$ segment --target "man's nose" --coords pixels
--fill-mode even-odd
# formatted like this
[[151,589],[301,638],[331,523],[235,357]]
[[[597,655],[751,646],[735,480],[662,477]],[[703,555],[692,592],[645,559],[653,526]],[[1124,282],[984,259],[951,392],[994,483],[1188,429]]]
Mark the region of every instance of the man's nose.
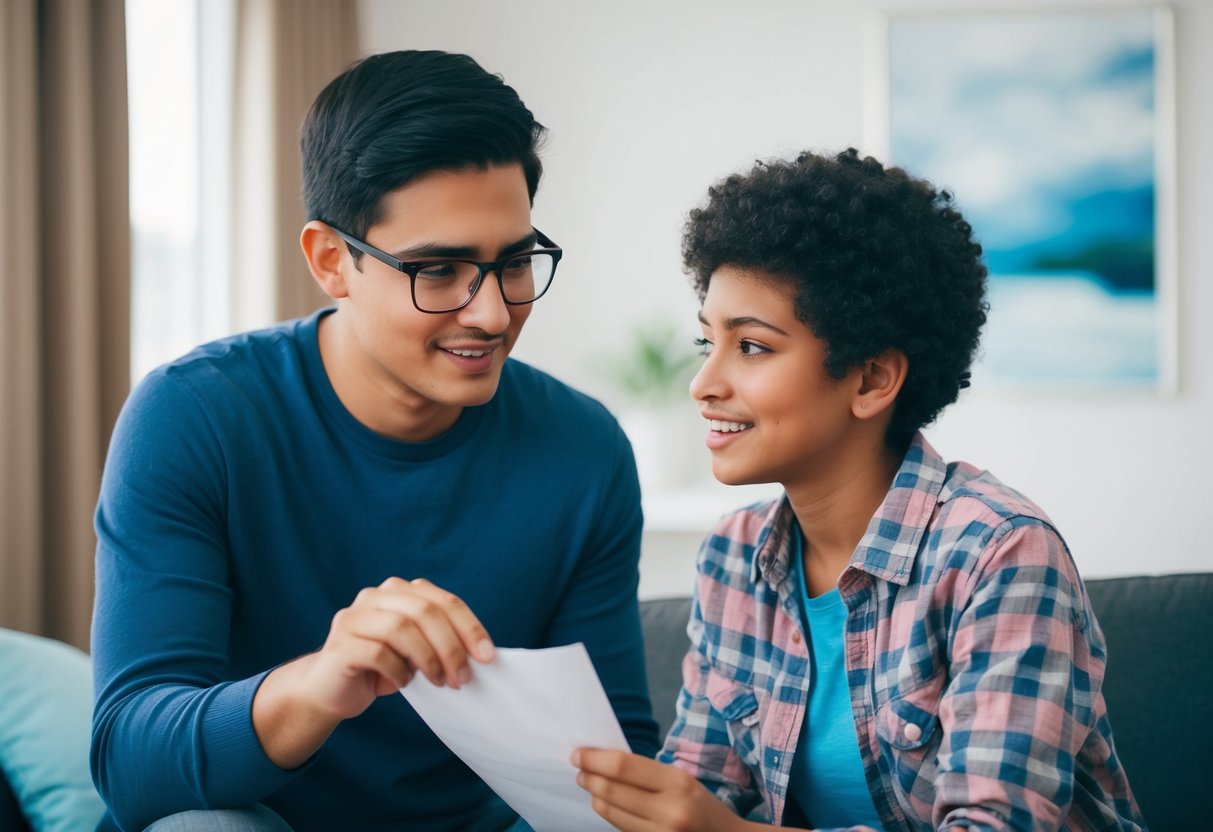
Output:
[[509,308],[504,299],[499,274],[495,271],[485,273],[475,294],[469,303],[459,311],[460,324],[470,327],[478,328],[491,334],[499,334],[507,328],[510,320]]

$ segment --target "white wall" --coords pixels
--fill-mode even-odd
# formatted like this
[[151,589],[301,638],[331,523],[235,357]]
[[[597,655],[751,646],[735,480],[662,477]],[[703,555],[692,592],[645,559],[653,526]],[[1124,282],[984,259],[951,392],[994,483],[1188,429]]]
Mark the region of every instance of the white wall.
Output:
[[[567,249],[555,289],[538,307],[515,354],[620,407],[624,402],[592,369],[594,360],[625,347],[630,326],[659,318],[675,320],[693,338],[696,303],[679,266],[679,233],[687,211],[702,199],[709,182],[756,159],[807,148],[826,150],[863,145],[872,13],[925,8],[903,2],[780,0],[616,0],[612,2],[445,0],[363,0],[363,42],[367,51],[426,47],[467,52],[512,84],[551,132],[533,221]],[[980,463],[1042,504],[1060,526],[1086,576],[1213,570],[1213,546],[1200,531],[1213,496],[1213,373],[1213,295],[1207,280],[1213,269],[1213,172],[1208,151],[1213,145],[1213,51],[1213,5],[1204,0],[1174,1],[1177,38],[1180,392],[1175,397],[1060,395],[1015,398],[972,389],[927,434],[944,456]],[[703,450],[684,491],[645,499],[649,523],[641,590],[649,596],[686,591],[697,543],[716,513],[750,498],[712,482]],[[983,3],[935,2],[929,8],[972,8]],[[1042,8],[1042,4],[1001,0],[1002,8]],[[698,426],[682,440],[699,448]],[[1066,8],[1117,3],[1067,2]]]

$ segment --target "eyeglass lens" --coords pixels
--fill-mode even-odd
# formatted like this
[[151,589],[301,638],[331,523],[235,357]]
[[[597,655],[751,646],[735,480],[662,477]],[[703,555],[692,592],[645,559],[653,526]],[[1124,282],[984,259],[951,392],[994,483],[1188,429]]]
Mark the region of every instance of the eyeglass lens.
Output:
[[[464,304],[473,292],[480,274],[478,265],[463,261],[444,261],[427,264],[416,272],[414,283],[415,300],[420,309],[434,312],[452,310]],[[506,261],[498,273],[502,292],[506,300],[512,303],[528,303],[542,295],[549,286],[554,272],[555,261],[551,254],[527,253]]]

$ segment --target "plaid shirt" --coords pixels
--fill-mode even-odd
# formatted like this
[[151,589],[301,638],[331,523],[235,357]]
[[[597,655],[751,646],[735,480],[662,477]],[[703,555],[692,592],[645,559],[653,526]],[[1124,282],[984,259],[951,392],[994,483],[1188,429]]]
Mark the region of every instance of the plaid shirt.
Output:
[[[1115,751],[1101,688],[1106,646],[1067,547],[1044,513],[1024,497],[968,464],[946,464],[920,434],[915,440],[838,583],[847,611],[845,651],[854,723],[868,787],[885,830],[961,829],[1074,830],[1140,829],[1145,826]],[[779,823],[785,810],[789,778],[812,681],[808,651],[789,565],[789,528],[796,518],[786,499],[741,510],[722,519],[702,547],[677,718],[659,758],[691,773],[742,816]]]

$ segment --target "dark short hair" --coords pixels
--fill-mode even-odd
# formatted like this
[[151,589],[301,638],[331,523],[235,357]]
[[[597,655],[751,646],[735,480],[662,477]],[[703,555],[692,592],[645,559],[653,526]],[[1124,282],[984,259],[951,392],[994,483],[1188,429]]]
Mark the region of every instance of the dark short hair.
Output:
[[729,176],[710,187],[705,206],[692,210],[683,235],[683,259],[702,301],[714,272],[723,265],[759,270],[790,282],[796,290],[795,314],[826,346],[825,369],[834,379],[891,347],[903,351],[908,359],[908,375],[897,399],[886,439],[894,446],[904,445],[958,396],[967,379],[988,307],[985,297],[987,271],[970,226],[954,206],[952,194],[893,166],[888,168],[851,148],[831,158],[805,151],[793,160],[759,161],[748,173]]
[[546,131],[514,90],[467,55],[433,51],[398,51],[373,55],[356,63],[326,86],[314,102],[301,127],[303,197],[308,218],[321,220],[361,239],[383,216],[383,197],[421,175],[436,170],[485,169],[491,165],[521,163],[532,202],[543,170],[537,152]]

